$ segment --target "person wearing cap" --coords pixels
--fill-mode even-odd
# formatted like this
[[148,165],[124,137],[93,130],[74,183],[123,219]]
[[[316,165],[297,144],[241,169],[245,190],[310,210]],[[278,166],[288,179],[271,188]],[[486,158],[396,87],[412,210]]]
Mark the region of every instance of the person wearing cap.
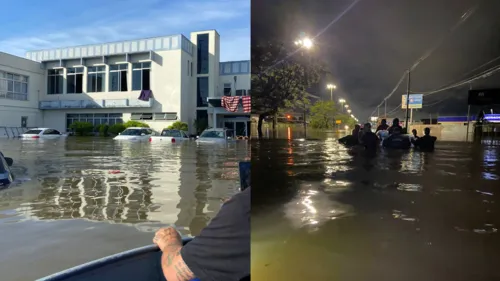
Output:
[[156,232],[153,241],[162,250],[161,265],[164,276],[169,281],[187,281],[191,280],[212,281],[227,281],[250,280],[250,200],[251,186],[235,195],[223,204],[219,212],[201,232],[198,236],[184,246],[180,235],[174,227],[162,228]]

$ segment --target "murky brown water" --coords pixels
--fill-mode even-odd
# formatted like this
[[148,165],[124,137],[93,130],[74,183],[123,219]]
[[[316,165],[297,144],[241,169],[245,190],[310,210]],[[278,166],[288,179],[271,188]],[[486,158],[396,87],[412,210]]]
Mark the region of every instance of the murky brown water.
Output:
[[84,262],[151,243],[152,233],[160,227],[174,225],[185,235],[196,235],[218,211],[222,200],[237,192],[239,185],[238,162],[249,159],[250,152],[248,142],[241,142],[225,145],[198,145],[194,142],[179,144],[161,144],[116,142],[109,139],[70,138],[66,140],[52,141],[25,141],[0,139],[0,149],[5,155],[15,159],[13,170],[19,183],[6,190],[0,191],[0,280],[32,280]]
[[374,157],[368,157],[339,145],[330,135],[325,140],[311,141],[290,141],[284,140],[256,142],[252,144],[252,277],[256,280],[494,280],[500,280],[498,265],[500,258],[500,147],[474,146],[461,143],[438,143],[435,153],[383,151]]

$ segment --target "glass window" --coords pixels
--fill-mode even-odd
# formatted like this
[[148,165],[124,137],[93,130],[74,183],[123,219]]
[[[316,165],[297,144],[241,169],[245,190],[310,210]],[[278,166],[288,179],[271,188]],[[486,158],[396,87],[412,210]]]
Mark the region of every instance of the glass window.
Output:
[[198,34],[197,37],[197,48],[198,46],[197,55],[197,73],[200,74],[208,74],[209,72],[209,34]]
[[231,64],[227,63],[224,64],[224,68],[223,72],[224,74],[228,74],[231,73]]
[[70,94],[79,94],[83,92],[83,74],[84,70],[82,66],[77,68],[68,68],[67,71],[67,76],[66,80],[67,84],[67,93]]
[[151,63],[149,62],[144,62],[142,63],[135,63],[133,64],[132,81],[132,90],[136,91],[137,90],[150,90],[150,73]]
[[105,67],[103,66],[97,66],[93,67],[88,67],[87,84],[87,92],[104,92],[105,90]]
[[232,73],[239,73],[240,71],[240,64],[238,63],[232,63]]
[[109,84],[109,91],[128,91],[127,82],[128,65],[126,64],[120,64],[118,65],[111,65],[110,67]]
[[28,77],[16,74],[8,73],[0,71],[0,98],[4,98],[16,100],[24,100],[22,101],[28,100]]
[[236,96],[244,96],[245,94],[245,90],[243,90],[239,89],[241,90],[236,90]]
[[208,106],[208,100],[207,102],[209,85],[208,77],[199,77],[197,83],[197,107],[204,107]]

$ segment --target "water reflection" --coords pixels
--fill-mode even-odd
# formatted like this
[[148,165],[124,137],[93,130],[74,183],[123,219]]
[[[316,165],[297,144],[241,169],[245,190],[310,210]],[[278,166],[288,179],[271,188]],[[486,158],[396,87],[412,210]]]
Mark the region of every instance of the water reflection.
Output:
[[348,149],[338,144],[334,136],[328,135],[317,141],[283,140],[252,142],[252,276],[258,279],[298,280],[303,279],[334,280],[471,280],[494,280],[500,278],[500,274],[494,261],[500,259],[500,238],[497,230],[500,223],[498,200],[499,154],[498,147],[476,146],[458,143],[438,143],[435,153],[381,150],[376,156],[368,156],[353,149]]
[[174,225],[187,235],[196,235],[218,211],[222,200],[237,192],[239,183],[238,172],[238,162],[249,158],[249,147],[245,141],[223,146],[200,146],[193,142],[173,145],[125,142],[115,142],[111,140],[70,138],[66,140],[46,141],[42,142],[23,141],[0,143],[4,153],[17,159],[14,169],[18,178],[27,177],[32,179],[0,193],[0,215],[0,224],[31,220],[65,220],[82,219],[132,225],[141,231],[153,231],[162,226]]

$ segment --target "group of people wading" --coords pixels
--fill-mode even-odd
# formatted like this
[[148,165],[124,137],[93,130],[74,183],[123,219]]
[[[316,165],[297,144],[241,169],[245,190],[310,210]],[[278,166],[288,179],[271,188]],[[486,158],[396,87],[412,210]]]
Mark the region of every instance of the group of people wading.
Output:
[[358,124],[356,124],[352,134],[338,140],[339,142],[347,146],[362,146],[367,150],[375,151],[379,145],[379,142],[382,142],[382,146],[387,148],[406,149],[413,147],[423,151],[433,151],[435,142],[437,138],[430,135],[430,128],[424,128],[424,136],[421,137],[417,135],[417,130],[413,129],[412,131],[412,135],[407,135],[401,126],[398,118],[395,118],[392,123],[392,126],[389,126],[386,119],[382,119],[380,124],[373,133],[371,123],[367,123],[362,127]]

